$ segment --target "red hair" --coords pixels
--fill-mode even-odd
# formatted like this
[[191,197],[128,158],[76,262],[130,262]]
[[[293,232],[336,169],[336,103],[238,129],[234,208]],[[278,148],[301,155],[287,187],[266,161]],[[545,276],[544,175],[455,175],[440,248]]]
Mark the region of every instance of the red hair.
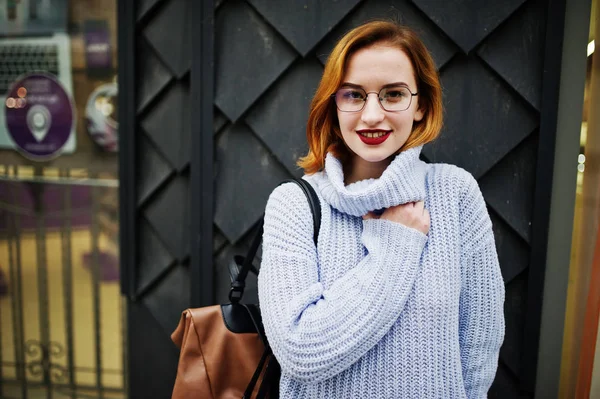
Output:
[[351,30],[337,43],[327,60],[321,80],[311,104],[307,127],[308,155],[299,159],[298,164],[308,175],[323,169],[327,152],[331,152],[343,162],[350,156],[351,152],[344,143],[337,118],[337,112],[332,96],[343,82],[349,58],[359,50],[377,44],[383,44],[398,48],[408,56],[413,67],[419,95],[419,107],[424,113],[422,120],[414,123],[412,131],[407,141],[399,151],[403,151],[432,141],[438,136],[442,126],[443,114],[441,85],[436,67],[428,50],[414,31],[409,28],[387,21],[372,21]]

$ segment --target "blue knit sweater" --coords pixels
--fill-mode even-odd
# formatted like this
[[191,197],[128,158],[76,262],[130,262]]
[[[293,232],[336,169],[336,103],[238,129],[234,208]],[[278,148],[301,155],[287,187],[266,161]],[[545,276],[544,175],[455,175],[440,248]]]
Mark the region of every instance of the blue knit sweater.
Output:
[[[323,219],[316,249],[313,242],[312,216],[305,196],[296,184],[284,184],[273,191],[266,206],[262,263],[258,282],[260,306],[267,337],[282,368],[280,394],[282,399],[315,398],[485,398],[496,373],[499,351],[504,335],[504,286],[497,258],[491,224],[482,195],[474,178],[464,170],[447,164],[427,164],[419,160],[420,147],[408,150],[398,155],[379,178],[361,181],[345,186],[342,165],[334,156],[327,155],[324,171],[305,177],[320,195]],[[428,235],[400,224],[381,219],[362,220],[361,216],[369,211],[423,199],[431,217],[431,226]]]

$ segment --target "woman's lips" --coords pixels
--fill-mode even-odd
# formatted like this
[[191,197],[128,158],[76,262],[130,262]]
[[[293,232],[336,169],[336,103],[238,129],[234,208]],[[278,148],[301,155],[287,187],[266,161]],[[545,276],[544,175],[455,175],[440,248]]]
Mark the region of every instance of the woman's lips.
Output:
[[368,145],[378,145],[384,142],[390,135],[391,131],[375,130],[358,130],[357,133],[362,142]]

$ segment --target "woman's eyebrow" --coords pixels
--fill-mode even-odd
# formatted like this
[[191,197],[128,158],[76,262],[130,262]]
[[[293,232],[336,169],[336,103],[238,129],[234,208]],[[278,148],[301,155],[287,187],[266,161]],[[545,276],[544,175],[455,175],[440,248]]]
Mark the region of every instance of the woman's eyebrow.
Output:
[[343,87],[347,87],[358,88],[362,89],[363,87],[360,85],[347,82],[345,82],[340,85]]
[[386,88],[393,87],[402,86],[409,87],[409,85],[407,83],[403,82],[393,82],[395,83],[390,83],[383,86],[382,87],[382,88]]
[[[401,86],[409,87],[408,83],[403,82],[399,82],[389,83],[382,86],[381,88],[385,88]],[[364,89],[363,86],[356,84],[348,82],[345,82],[340,85],[343,87],[348,87]]]

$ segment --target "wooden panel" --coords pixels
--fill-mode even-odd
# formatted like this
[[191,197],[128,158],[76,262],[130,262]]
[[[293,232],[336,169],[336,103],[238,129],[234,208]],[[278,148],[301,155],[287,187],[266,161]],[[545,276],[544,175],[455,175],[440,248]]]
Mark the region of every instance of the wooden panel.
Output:
[[147,135],[155,144],[157,149],[170,164],[174,168],[181,170],[190,162],[190,133],[189,84],[186,80],[169,86],[166,90],[147,112],[140,122],[142,128]]
[[363,2],[359,5],[327,35],[321,41],[316,50],[316,55],[323,64],[338,40],[348,31],[352,28],[368,21],[379,18],[391,19],[414,29],[419,35],[431,53],[435,63],[440,68],[449,61],[458,49],[457,45],[440,33],[440,29],[408,0],[370,0]]
[[467,53],[477,46],[492,32],[510,16],[525,0],[506,0],[499,2],[484,2],[477,0],[449,1],[443,2],[435,0],[412,0],[422,10],[451,38]]
[[[177,368],[177,349],[170,339],[170,335],[177,326],[181,312],[191,304],[189,265],[191,237],[190,208],[190,84],[189,73],[191,61],[189,22],[191,18],[188,0],[151,1],[138,0],[136,10],[129,5],[121,7],[131,12],[130,18],[136,22],[133,30],[135,51],[130,56],[136,61],[133,71],[122,68],[135,76],[135,96],[127,97],[134,121],[129,142],[136,143],[129,154],[120,158],[125,160],[127,183],[135,188],[126,187],[127,191],[135,193],[133,198],[124,198],[130,204],[126,211],[133,213],[133,217],[125,219],[129,225],[124,229],[130,237],[137,237],[129,242],[125,241],[127,260],[134,260],[126,274],[132,281],[125,286],[129,296],[130,360],[130,398],[170,397]],[[148,348],[153,348],[148,355]]]
[[252,133],[246,125],[236,124],[225,130],[217,140],[217,152],[216,156],[217,174],[217,182],[222,183],[216,185],[215,194],[215,223],[232,244],[240,238],[255,224],[264,211],[264,206],[271,190],[280,182],[290,177],[289,173],[281,165]]
[[[483,59],[532,105],[538,109],[540,109],[544,43],[545,19],[545,12],[546,2],[542,0],[530,0],[511,17],[511,23],[504,25],[495,31],[479,48],[478,53]],[[519,68],[514,68],[515,62],[519,64]]]
[[[191,63],[191,33],[190,29],[191,25],[190,0],[182,0],[178,1],[170,1],[163,7],[154,19],[152,23],[146,26],[143,33],[148,40],[159,55],[161,59],[175,76],[181,77],[190,69]],[[165,34],[168,30],[169,34]]]
[[322,67],[314,58],[293,65],[272,87],[249,112],[246,121],[253,130],[284,165],[290,173],[298,177],[302,176],[302,171],[296,164],[299,157],[305,155],[308,149],[306,138],[306,126],[310,103],[317,87],[323,71]]
[[298,52],[304,56],[354,7],[358,4],[360,0],[308,0],[300,2],[287,2],[281,1],[275,2],[268,0],[248,0],[268,22],[274,26],[277,31],[291,43]]
[[506,154],[512,150],[539,125],[538,117],[526,107],[526,103],[518,96],[514,95],[503,81],[494,74],[489,72],[478,58],[461,55],[454,58],[444,69],[441,75],[444,92],[445,126],[440,136],[435,142],[425,146],[423,152],[430,161],[451,163],[459,166],[470,172],[478,179],[497,164]]
[[160,325],[156,321],[153,315],[145,305],[141,303],[130,302],[128,309],[128,330],[129,352],[137,356],[137,362],[131,362],[132,366],[137,366],[137,368],[131,367],[128,380],[130,391],[128,397],[132,399],[163,398],[170,398],[177,369],[178,351],[174,344],[168,339]]
[[237,120],[246,110],[279,76],[293,61],[296,57],[294,50],[245,2],[232,0],[223,5],[218,11],[215,22],[216,44],[216,57],[215,103],[224,114],[231,120]]

